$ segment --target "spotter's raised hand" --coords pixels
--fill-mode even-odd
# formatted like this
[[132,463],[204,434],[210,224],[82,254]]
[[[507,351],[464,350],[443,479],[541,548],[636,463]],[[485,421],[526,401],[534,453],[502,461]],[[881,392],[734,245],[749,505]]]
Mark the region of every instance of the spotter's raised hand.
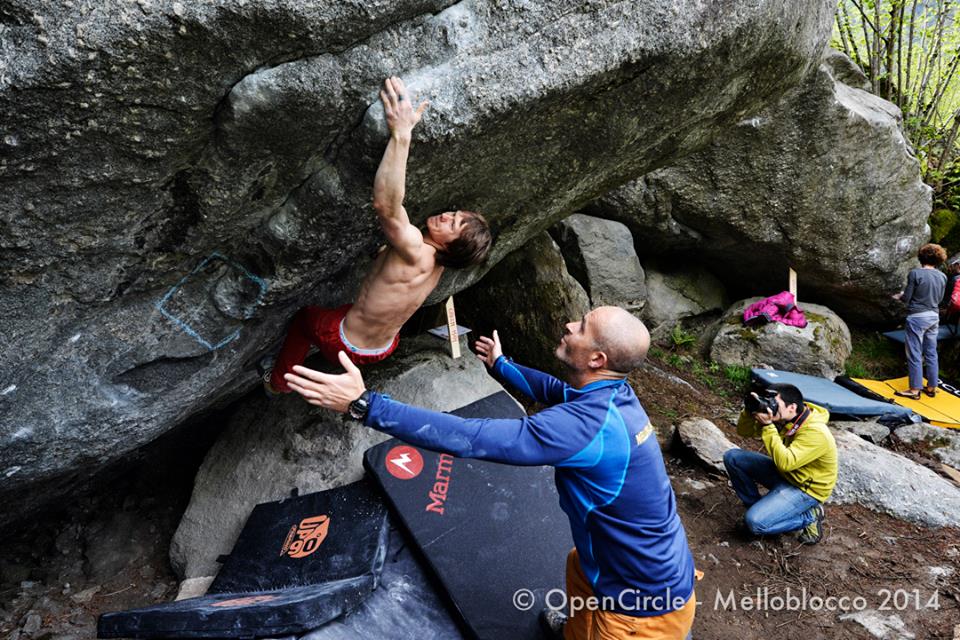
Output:
[[478,358],[481,359],[488,368],[492,368],[497,359],[503,354],[497,330],[494,330],[491,337],[482,336],[476,341],[475,346]]

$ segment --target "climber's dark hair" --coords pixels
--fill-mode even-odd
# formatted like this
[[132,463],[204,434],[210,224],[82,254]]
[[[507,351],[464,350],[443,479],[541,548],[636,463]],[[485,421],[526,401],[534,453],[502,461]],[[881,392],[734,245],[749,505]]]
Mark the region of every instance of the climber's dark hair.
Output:
[[447,244],[445,248],[438,250],[436,256],[437,263],[445,267],[461,269],[472,265],[481,264],[487,259],[492,243],[492,235],[486,219],[479,213],[470,211],[460,210],[463,221],[459,237]]

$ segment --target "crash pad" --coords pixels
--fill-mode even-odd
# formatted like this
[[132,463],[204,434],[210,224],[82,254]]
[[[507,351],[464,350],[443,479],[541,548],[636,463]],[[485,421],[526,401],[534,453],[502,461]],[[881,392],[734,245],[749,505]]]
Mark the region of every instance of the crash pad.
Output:
[[[960,337],[960,326],[954,324],[949,325],[940,325],[937,338],[938,342],[950,340]],[[905,331],[902,329],[882,333],[886,337],[902,344],[905,344]]]
[[843,386],[839,377],[837,383],[821,377],[778,370],[754,368],[751,372],[754,383],[762,387],[777,383],[792,384],[800,390],[805,400],[825,408],[834,416],[872,417],[889,422],[902,423],[913,421],[914,413],[910,408],[897,405],[881,397],[867,397]]
[[98,622],[99,638],[197,638],[202,637],[235,638],[271,637],[308,631],[357,607],[376,587],[386,554],[388,530],[386,505],[368,480],[333,489],[255,506],[230,554],[206,596],[132,610],[102,614]]
[[419,554],[411,547],[398,524],[391,527],[389,546],[378,588],[353,611],[326,624],[304,636],[299,636],[300,640],[360,640],[402,638],[421,640],[461,640],[465,637],[452,616],[445,601],[440,595],[442,588],[431,574]]
[[851,380],[869,391],[890,400],[898,405],[909,409],[920,415],[928,422],[933,425],[947,428],[960,429],[960,388],[941,379],[938,386],[938,392],[933,399],[922,393],[919,400],[913,400],[894,395],[896,391],[903,391],[909,389],[909,381],[906,377],[881,381],[857,378]]
[[[392,508],[444,590],[468,637],[490,640],[542,638],[537,618],[548,591],[564,588],[565,559],[573,545],[568,520],[559,507],[553,468],[512,466],[451,456],[404,444],[395,439],[369,449],[363,458],[367,470],[380,484]],[[523,418],[525,413],[507,393],[500,392],[452,412],[464,417]],[[514,606],[514,596],[519,590],[528,590],[532,597],[529,608]]]

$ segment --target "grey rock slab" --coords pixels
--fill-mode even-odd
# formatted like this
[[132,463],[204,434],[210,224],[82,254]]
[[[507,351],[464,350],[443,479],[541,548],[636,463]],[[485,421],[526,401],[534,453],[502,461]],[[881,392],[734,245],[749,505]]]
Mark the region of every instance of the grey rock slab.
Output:
[[647,296],[644,271],[637,256],[630,231],[623,223],[575,213],[551,228],[551,235],[560,247],[570,273],[583,287],[588,294],[592,307],[607,305],[619,306],[638,313],[644,306]]
[[757,326],[746,327],[742,323],[743,311],[751,304],[761,298],[750,298],[733,304],[720,320],[717,331],[710,348],[710,358],[721,364],[754,367],[764,364],[777,369],[825,377],[831,380],[844,371],[844,363],[852,351],[852,343],[849,330],[845,322],[833,311],[823,306],[804,302],[798,304],[805,313],[808,324],[803,328],[794,327],[775,322]]
[[834,436],[838,447],[839,469],[838,481],[830,501],[845,504],[855,503],[912,522],[929,526],[960,526],[960,488],[928,469],[902,456],[872,444],[850,432],[834,430]]
[[748,292],[777,291],[786,288],[788,267],[798,271],[800,298],[823,302],[847,318],[871,322],[899,317],[902,308],[889,297],[902,288],[908,270],[916,265],[916,251],[929,237],[927,222],[931,209],[931,189],[921,180],[919,163],[902,130],[902,114],[896,106],[863,90],[862,76],[833,52],[798,86],[767,107],[746,116],[739,124],[716,137],[708,147],[664,168],[644,175],[611,193],[583,211],[624,222],[634,230],[638,249],[643,255],[694,256],[729,285]]
[[[252,364],[281,339],[292,313],[305,304],[333,305],[349,301],[381,238],[370,204],[372,180],[387,139],[377,89],[388,74],[406,78],[411,96],[433,103],[415,134],[407,177],[406,205],[415,224],[451,206],[485,212],[499,232],[491,266],[545,228],[615,186],[702,147],[712,136],[776,98],[806,75],[829,38],[835,3],[830,0],[673,0],[504,4],[496,0],[409,0],[368,2],[253,0],[187,3],[14,0],[4,3],[0,47],[0,114],[4,123],[0,159],[0,315],[5,319],[0,341],[0,499],[17,502],[0,520],[23,518],[67,489],[206,409],[223,407],[256,385]],[[447,275],[433,300],[468,287],[484,273],[478,269]]]
[[853,433],[876,445],[882,445],[886,439],[890,436],[891,430],[887,427],[874,421],[831,421],[829,426],[836,430],[841,430]]
[[701,418],[682,421],[677,427],[677,433],[684,444],[695,453],[705,465],[723,475],[727,474],[723,461],[723,455],[727,450],[738,447],[730,441],[721,430],[709,420]]
[[216,577],[212,576],[198,576],[200,577],[189,578],[184,580],[179,583],[175,601],[204,596]]
[[915,423],[899,427],[894,431],[896,438],[906,442],[923,442],[928,445],[932,454],[942,462],[960,470],[960,431],[947,429],[924,423]]
[[683,318],[693,317],[710,312],[723,312],[729,305],[725,288],[719,278],[704,267],[693,265],[686,265],[669,270],[656,263],[648,263],[645,268],[647,292],[647,301],[642,317],[653,328],[663,325],[671,327]]
[[[237,405],[222,435],[208,453],[196,477],[190,501],[172,540],[170,551],[171,563],[178,575],[185,579],[215,575],[219,568],[216,557],[229,553],[254,505],[280,499],[297,487],[302,495],[357,481],[363,476],[362,455],[365,450],[389,437],[335,413],[309,405],[296,393],[272,399],[255,394]],[[381,365],[364,369],[367,388],[383,392],[402,402],[440,411],[456,409],[503,389],[487,372],[484,366],[461,345],[465,356],[455,361],[447,354],[445,343],[430,336],[401,343],[401,351]]]

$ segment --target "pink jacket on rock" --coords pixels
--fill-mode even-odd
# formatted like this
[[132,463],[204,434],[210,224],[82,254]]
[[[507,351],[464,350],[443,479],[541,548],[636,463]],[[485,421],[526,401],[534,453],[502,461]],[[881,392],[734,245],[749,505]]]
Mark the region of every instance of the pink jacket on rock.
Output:
[[743,313],[743,324],[758,324],[766,322],[778,322],[795,327],[804,328],[807,324],[803,311],[798,307],[792,294],[788,291],[783,291],[775,295],[766,298],[748,306]]

